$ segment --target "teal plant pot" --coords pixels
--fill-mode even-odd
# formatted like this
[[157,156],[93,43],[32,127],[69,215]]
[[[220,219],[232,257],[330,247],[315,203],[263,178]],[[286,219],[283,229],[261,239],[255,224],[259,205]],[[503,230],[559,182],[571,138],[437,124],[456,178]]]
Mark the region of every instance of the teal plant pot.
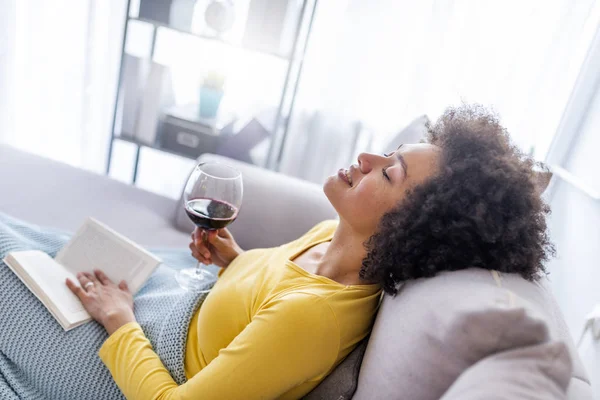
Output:
[[214,118],[217,116],[219,108],[223,95],[223,91],[218,90],[208,87],[201,87],[200,92],[199,107],[199,111],[200,117],[205,118]]

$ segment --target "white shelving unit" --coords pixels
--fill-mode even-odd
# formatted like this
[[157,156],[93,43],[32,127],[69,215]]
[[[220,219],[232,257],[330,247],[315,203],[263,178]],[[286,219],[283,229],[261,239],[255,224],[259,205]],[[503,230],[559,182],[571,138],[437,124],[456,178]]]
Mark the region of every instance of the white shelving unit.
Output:
[[[128,50],[128,33],[132,25],[144,25],[150,33],[149,51],[143,58],[148,62],[154,62],[158,44],[157,39],[161,33],[177,33],[189,38],[210,44],[213,48],[222,48],[227,51],[237,51],[259,57],[265,57],[275,63],[282,63],[284,71],[277,100],[270,102],[276,105],[269,138],[268,151],[264,158],[264,167],[276,169],[281,155],[281,149],[285,141],[289,120],[294,104],[294,99],[302,69],[306,49],[318,0],[288,0],[291,6],[297,6],[297,17],[291,21],[293,25],[289,48],[280,51],[271,49],[257,49],[246,45],[243,40],[231,40],[225,36],[216,34],[178,28],[161,21],[140,17],[138,11],[139,1],[128,0],[121,55],[121,63],[109,147],[106,174],[109,174],[113,155],[113,149],[116,141],[132,143],[136,148],[134,160],[132,183],[136,182],[140,160],[141,149],[145,147],[191,159],[198,156],[166,149],[162,146],[158,137],[151,141],[145,141],[120,129],[120,123],[123,118],[120,99],[124,82],[124,68],[126,56],[131,54]],[[260,0],[262,5],[268,5],[268,0]],[[211,54],[201,54],[205,57],[211,57]],[[276,1],[281,5],[281,0]]]

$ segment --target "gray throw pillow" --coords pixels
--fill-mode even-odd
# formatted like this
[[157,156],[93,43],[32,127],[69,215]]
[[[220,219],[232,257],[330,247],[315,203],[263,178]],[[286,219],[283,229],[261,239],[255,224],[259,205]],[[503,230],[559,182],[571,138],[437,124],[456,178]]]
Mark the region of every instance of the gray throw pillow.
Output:
[[516,348],[489,356],[478,362],[462,373],[440,400],[508,400],[517,399],[562,400],[568,398],[566,393],[572,371],[572,363],[567,346],[563,342],[551,341],[536,345]]
[[[355,400],[398,399],[425,400],[439,399],[465,370],[485,357],[515,348],[543,343],[551,339],[545,320],[529,302],[496,283],[490,271],[479,269],[457,271],[441,273],[435,277],[407,282],[395,298],[386,296],[379,310],[361,368]],[[535,290],[535,284],[521,279],[531,292]]]
[[430,121],[426,114],[416,118],[399,132],[391,136],[385,143],[381,149],[377,149],[379,152],[384,153],[395,150],[400,144],[409,144],[418,143],[427,136],[427,125]]

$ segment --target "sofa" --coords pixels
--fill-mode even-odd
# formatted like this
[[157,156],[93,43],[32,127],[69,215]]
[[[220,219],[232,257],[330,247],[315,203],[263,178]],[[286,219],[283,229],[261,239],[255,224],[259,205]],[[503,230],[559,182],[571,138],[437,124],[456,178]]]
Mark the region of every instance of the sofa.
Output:
[[[365,340],[306,398],[311,399],[484,399],[592,399],[591,386],[547,282],[530,283],[516,276],[477,269],[467,269],[405,283],[395,297],[384,296],[371,336]],[[96,174],[0,145],[0,211],[33,223],[74,231],[87,216],[92,216],[144,246],[153,248],[186,247],[193,227],[183,212],[181,200],[173,200]],[[294,239],[322,220],[337,217],[319,186],[218,156],[206,154],[200,160],[217,160],[232,164],[241,170],[244,181],[244,200],[237,220],[230,229],[243,249],[275,246]]]

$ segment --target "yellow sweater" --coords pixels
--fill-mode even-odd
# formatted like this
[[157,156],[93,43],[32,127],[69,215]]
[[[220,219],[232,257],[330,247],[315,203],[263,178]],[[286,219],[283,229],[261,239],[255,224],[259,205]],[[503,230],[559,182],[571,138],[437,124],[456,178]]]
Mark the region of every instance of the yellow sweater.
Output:
[[276,248],[251,250],[240,255],[226,269],[221,271],[219,279],[191,322],[188,333],[185,358],[185,370],[188,381],[180,387],[175,383],[152,348],[150,343],[137,323],[126,324],[111,335],[99,350],[99,356],[108,368],[117,384],[128,399],[215,399],[224,400],[247,399],[294,399],[302,397],[315,387],[368,333],[379,303],[380,290],[377,285],[346,286],[325,277],[309,273],[290,260],[316,244],[331,240],[338,221],[325,221],[316,226],[298,240]]

